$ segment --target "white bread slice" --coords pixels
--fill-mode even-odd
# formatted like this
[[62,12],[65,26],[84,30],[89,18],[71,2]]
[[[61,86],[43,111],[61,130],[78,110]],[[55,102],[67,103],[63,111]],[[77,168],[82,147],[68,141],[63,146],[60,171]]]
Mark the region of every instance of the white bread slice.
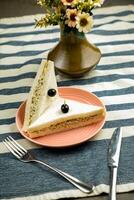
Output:
[[27,130],[30,124],[32,124],[35,120],[39,118],[41,114],[45,112],[45,111],[51,104],[55,99],[59,97],[58,92],[55,93],[57,94],[53,97],[49,97],[47,94],[48,90],[52,88],[54,88],[57,92],[57,84],[55,76],[54,67],[54,65],[52,61],[45,62],[47,61],[43,60],[42,60],[41,64],[37,73],[30,91],[28,95],[27,102],[26,100],[25,114],[23,128],[24,131],[28,131]]
[[[27,100],[26,104],[24,122],[23,129],[30,138],[33,138],[46,135],[55,133],[69,130],[75,128],[81,127],[98,122],[102,119],[104,115],[104,111],[103,107],[90,105],[88,104],[78,102],[73,100],[67,99],[65,103],[69,106],[69,110],[66,114],[61,111],[61,105],[64,104],[64,99],[60,97],[59,98],[58,92],[55,73],[54,72],[54,66],[53,62],[49,61],[44,62],[43,60],[37,74]],[[55,96],[53,97],[49,97],[47,93],[50,88],[54,88],[57,92]],[[32,100],[33,100],[34,98],[35,102],[33,107]],[[42,84],[43,86],[40,85],[40,80],[42,80]],[[34,106],[35,107],[35,111],[33,113],[33,108]],[[39,90],[36,92],[37,88]]]

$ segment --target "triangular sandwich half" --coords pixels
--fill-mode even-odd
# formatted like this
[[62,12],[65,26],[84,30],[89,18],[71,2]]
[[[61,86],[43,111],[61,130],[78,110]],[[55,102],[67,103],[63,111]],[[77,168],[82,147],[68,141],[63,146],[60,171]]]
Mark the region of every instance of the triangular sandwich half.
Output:
[[[81,127],[98,122],[104,117],[104,108],[99,106],[95,106],[68,99],[66,99],[66,103],[68,107],[68,110],[65,110],[66,112],[61,108],[62,104],[64,108],[65,103],[63,98],[59,96],[57,87],[56,78],[54,70],[54,65],[52,61],[42,61],[40,68],[36,76],[32,87],[27,100],[26,105],[24,123],[23,130],[28,133],[26,134],[31,138],[42,136],[59,132],[65,131],[76,128]],[[48,91],[54,89],[56,92],[54,96],[49,96]]]

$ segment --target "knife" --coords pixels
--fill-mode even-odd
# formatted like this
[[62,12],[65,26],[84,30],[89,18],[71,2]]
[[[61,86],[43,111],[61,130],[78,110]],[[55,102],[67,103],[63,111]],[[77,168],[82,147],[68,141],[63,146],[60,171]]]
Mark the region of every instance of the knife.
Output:
[[121,146],[122,134],[122,130],[119,126],[118,128],[116,128],[113,134],[109,144],[108,155],[108,165],[110,169],[110,177],[111,175],[110,181],[110,185],[109,200],[116,200],[116,186],[117,176],[117,172],[119,160]]

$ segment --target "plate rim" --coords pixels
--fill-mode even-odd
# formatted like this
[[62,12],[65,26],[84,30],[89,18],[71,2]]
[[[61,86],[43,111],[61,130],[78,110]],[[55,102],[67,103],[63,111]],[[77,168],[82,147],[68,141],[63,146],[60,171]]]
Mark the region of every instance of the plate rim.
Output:
[[[93,136],[84,138],[83,140],[72,144],[66,144],[65,146],[65,144],[61,146],[57,145],[42,144],[41,142],[37,141],[36,141],[33,139],[28,137],[24,132],[22,134],[22,131],[20,127],[18,125],[18,116],[17,118],[20,109],[26,101],[23,101],[18,108],[16,114],[15,120],[17,128],[19,132],[24,138],[33,143],[37,145],[39,145],[43,147],[54,148],[65,148],[75,146],[83,143],[89,140],[96,135],[97,135],[97,133],[101,130],[105,123],[106,119],[106,112],[107,114],[106,108],[104,104],[96,94],[95,96],[95,94],[84,89],[73,87],[64,86],[60,86],[59,88],[58,86],[59,94],[61,91],[59,90],[66,89],[71,89],[84,92],[89,94],[90,95],[94,96],[102,105],[104,109],[105,114],[103,119],[102,122],[101,126],[96,130]],[[46,136],[41,136],[44,137]]]

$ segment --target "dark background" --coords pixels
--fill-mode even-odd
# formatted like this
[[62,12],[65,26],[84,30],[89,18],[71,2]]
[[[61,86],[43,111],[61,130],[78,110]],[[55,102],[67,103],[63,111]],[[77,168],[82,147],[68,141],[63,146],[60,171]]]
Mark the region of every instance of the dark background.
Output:
[[[38,1],[34,0],[0,0],[0,18],[10,17],[19,16],[34,14],[39,13],[43,13],[43,10],[35,3]],[[134,0],[105,0],[105,2],[103,6],[108,6],[121,5],[130,4],[134,4]]]
[[[39,13],[43,13],[43,10],[36,4],[36,0],[0,0],[0,18],[13,17],[27,15],[35,14]],[[134,4],[134,0],[106,0],[103,6],[108,6],[121,5]],[[117,194],[117,200],[134,200],[134,192],[129,192],[131,193],[127,193]],[[77,200],[108,200],[108,195],[103,195],[96,197],[92,197],[76,199]]]

